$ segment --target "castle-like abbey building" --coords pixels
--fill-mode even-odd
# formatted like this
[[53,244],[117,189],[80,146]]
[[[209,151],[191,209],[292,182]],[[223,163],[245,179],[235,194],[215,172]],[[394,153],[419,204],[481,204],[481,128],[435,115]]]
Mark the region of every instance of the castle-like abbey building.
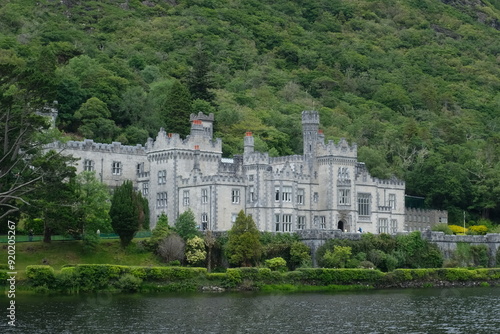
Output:
[[325,142],[324,136],[319,128],[319,116],[317,111],[303,111],[302,118],[304,154],[300,155],[274,157],[254,150],[254,139],[250,131],[245,134],[243,155],[236,156],[232,159],[222,158],[222,139],[213,139],[214,115],[191,114],[191,133],[185,140],[177,134],[170,134],[161,129],[155,140],[150,138],[145,145],[127,146],[119,143],[103,144],[88,140],[52,144],[52,148],[63,149],[63,154],[70,154],[80,159],[76,167],[78,171],[95,171],[98,178],[111,187],[119,186],[124,180],[132,180],[137,188],[149,200],[152,228],[161,213],[165,213],[172,225],[182,212],[191,208],[202,230],[226,231],[230,229],[240,209],[252,216],[260,231],[291,232],[306,229],[338,229],[351,232],[358,231],[377,233],[393,233],[405,230],[405,183],[395,178],[384,180],[372,177],[363,163],[357,161],[357,146],[348,144],[343,138],[337,143],[331,141]]

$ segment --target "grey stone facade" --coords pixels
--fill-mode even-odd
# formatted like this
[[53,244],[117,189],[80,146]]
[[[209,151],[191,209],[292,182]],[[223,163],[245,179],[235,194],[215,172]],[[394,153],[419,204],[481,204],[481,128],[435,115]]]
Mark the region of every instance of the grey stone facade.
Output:
[[272,157],[268,154],[254,151],[254,139],[251,132],[244,134],[244,153],[231,159],[222,158],[222,143],[220,139],[212,139],[214,115],[191,114],[191,134],[184,139],[177,134],[170,134],[161,129],[155,139],[149,139],[145,145],[127,146],[119,143],[101,144],[88,140],[80,142],[55,143],[50,147],[59,149],[80,159],[76,167],[78,171],[93,170],[101,181],[112,187],[118,186],[125,180],[132,180],[137,187],[149,200],[153,228],[160,213],[165,213],[172,224],[181,212],[192,209],[201,229],[220,231],[229,230],[239,211],[243,210],[253,217],[259,230],[266,231],[290,232],[308,229],[356,231],[361,228],[363,232],[380,233],[395,233],[405,230],[405,209],[404,205],[405,183],[395,178],[385,180],[372,177],[363,163],[357,161],[357,146],[349,144],[343,139],[336,143],[332,141],[325,142],[324,136],[319,129],[319,114],[315,111],[303,111],[302,116],[304,155]]

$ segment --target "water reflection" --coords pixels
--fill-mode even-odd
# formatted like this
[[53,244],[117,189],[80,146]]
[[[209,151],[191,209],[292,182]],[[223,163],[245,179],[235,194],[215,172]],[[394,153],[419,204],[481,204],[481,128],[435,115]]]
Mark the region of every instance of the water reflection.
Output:
[[[81,296],[17,296],[17,329],[8,328],[6,319],[0,325],[1,333],[229,333],[450,333],[498,333],[500,328],[500,288],[469,288],[465,289],[441,289],[391,290],[326,294],[309,293],[297,294],[257,294],[253,293],[235,294],[143,295],[112,295],[104,293]],[[1,297],[1,309],[6,310],[8,299]]]

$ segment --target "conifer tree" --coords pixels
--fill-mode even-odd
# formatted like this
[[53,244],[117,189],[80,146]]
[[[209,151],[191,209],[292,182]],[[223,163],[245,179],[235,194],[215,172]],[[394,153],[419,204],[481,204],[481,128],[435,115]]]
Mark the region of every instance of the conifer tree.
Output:
[[138,198],[138,194],[134,191],[133,186],[131,181],[125,181],[122,185],[115,189],[111,203],[110,213],[112,227],[115,232],[119,235],[122,246],[125,247],[131,242],[140,225],[140,219],[141,213],[137,198]]
[[190,133],[190,127],[189,120],[191,112],[191,97],[189,91],[183,84],[176,80],[172,85],[167,95],[166,103],[163,116],[169,132],[177,133],[185,137]]
[[260,240],[260,234],[251,216],[246,216],[242,209],[239,213],[233,226],[228,233],[228,241],[226,251],[227,256],[230,264],[237,266],[243,266],[248,267],[256,264],[260,257],[262,252],[262,246]]

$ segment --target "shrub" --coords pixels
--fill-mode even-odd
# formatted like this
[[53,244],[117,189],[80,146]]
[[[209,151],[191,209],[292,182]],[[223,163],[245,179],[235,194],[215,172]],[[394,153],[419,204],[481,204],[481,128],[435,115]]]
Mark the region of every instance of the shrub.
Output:
[[464,230],[464,227],[456,225],[449,225],[449,227],[452,231],[454,234],[461,235],[466,234],[468,230],[466,227]]
[[28,278],[33,286],[49,286],[53,284],[55,280],[55,275],[54,270],[51,266],[43,265],[31,265],[26,267],[26,274]]
[[134,292],[138,291],[142,283],[142,279],[135,276],[131,274],[125,274],[115,283],[116,287],[125,292]]
[[450,228],[448,224],[444,223],[440,223],[433,226],[431,228],[432,231],[443,232],[447,235],[452,235],[453,233],[452,229]]
[[323,266],[329,268],[345,268],[347,262],[350,258],[352,253],[352,248],[347,246],[346,247],[340,246],[334,246],[333,251],[327,250],[324,255],[322,261]]
[[484,225],[473,225],[475,226],[470,226],[469,229],[468,229],[471,234],[480,235],[485,235],[488,231],[488,227]]
[[167,263],[176,260],[183,261],[184,257],[184,253],[185,245],[184,241],[178,234],[172,233],[163,239],[159,242],[157,252],[160,257]]
[[199,265],[203,263],[207,257],[207,253],[205,249],[205,244],[203,239],[197,236],[186,241],[186,251],[185,255],[186,255],[187,262],[193,265]]
[[178,281],[195,278],[202,276],[206,276],[207,271],[206,268],[175,267],[152,267],[150,268],[145,268],[146,272],[146,276],[145,280],[152,281]]
[[275,257],[277,258],[270,259],[265,261],[265,265],[270,269],[276,271],[284,272],[287,271],[287,265],[286,261],[283,258],[279,257]]
[[226,276],[223,282],[223,286],[227,288],[233,288],[237,286],[242,283],[242,276],[241,269],[240,271],[238,267],[233,269],[228,269],[225,274]]
[[371,282],[375,282],[385,275],[378,270],[362,269],[338,269],[316,268],[305,268],[303,269],[298,269],[298,271],[302,272],[302,277],[305,283],[315,285],[344,284],[354,284],[362,282],[370,283]]

